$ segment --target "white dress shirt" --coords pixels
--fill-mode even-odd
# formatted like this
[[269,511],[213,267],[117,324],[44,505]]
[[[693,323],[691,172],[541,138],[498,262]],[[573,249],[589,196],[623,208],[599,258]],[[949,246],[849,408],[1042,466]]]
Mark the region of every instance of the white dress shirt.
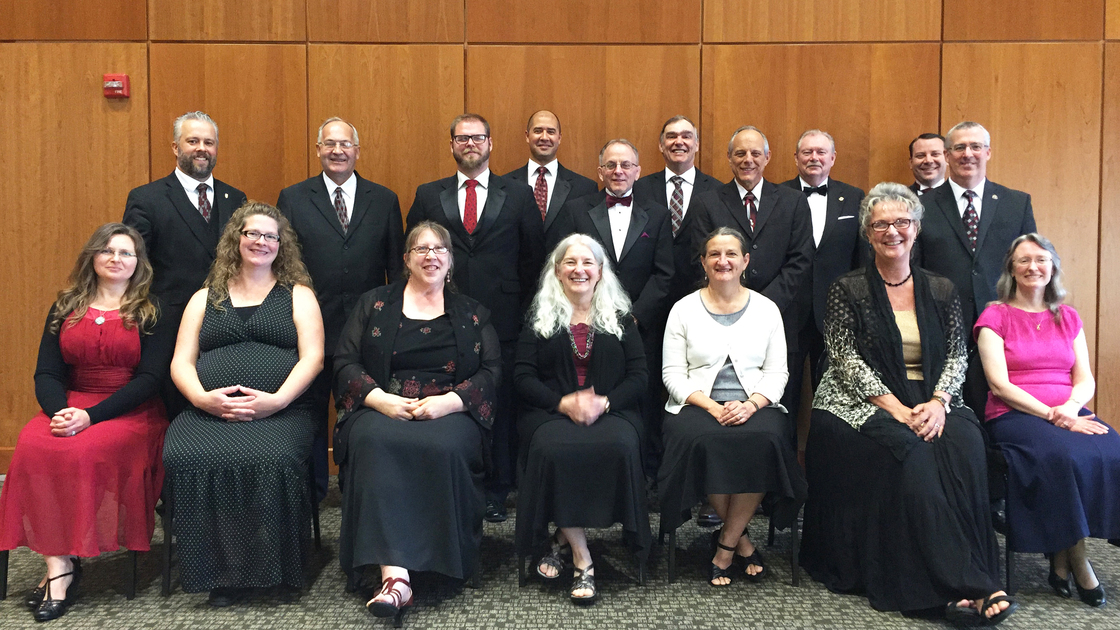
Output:
[[[349,178],[341,185],[343,201],[346,209],[347,220],[348,224],[352,218],[356,192],[356,184],[357,180],[356,176],[353,172]],[[339,185],[329,178],[324,171],[322,175],[332,208],[334,206],[335,192]]]
[[[681,185],[682,195],[682,219],[687,213],[695,181],[696,171],[695,167],[692,167],[685,172],[678,176],[684,180]],[[666,185],[666,195],[667,207],[671,207],[671,202],[675,188],[672,178],[678,175],[666,167],[665,171]]]
[[[825,227],[827,215],[827,196],[819,193],[807,194],[807,201],[811,211],[814,242],[816,246],[819,246]],[[798,177],[803,195],[804,187],[811,187],[803,178]],[[827,185],[830,179],[826,177],[821,185]]]
[[538,168],[542,166],[546,167],[545,179],[547,186],[547,190],[546,211],[551,208],[551,202],[558,172],[558,160],[555,159],[545,165],[540,165],[530,160],[527,166],[527,182],[530,188],[535,189],[537,183],[538,173]]
[[[962,219],[968,202],[964,195],[966,189],[949,178],[949,182],[958,206],[958,210]],[[983,199],[983,195],[986,179],[984,179],[978,186],[972,189],[976,194],[973,203],[978,219],[980,218]]]
[[[617,262],[621,257],[631,219],[633,206],[633,200],[629,206],[618,204],[608,208],[608,216],[611,228],[612,240]],[[622,198],[631,197],[633,192],[631,188]],[[606,198],[613,196],[608,192]]]
[[[481,222],[483,211],[487,198],[490,172],[487,167],[478,177],[474,178],[479,184],[475,187],[476,199],[476,221]],[[465,206],[466,194],[466,182],[470,179],[461,172],[457,171],[457,176],[458,188],[457,193],[458,207],[461,221],[463,219]]]
[[919,182],[915,181],[915,185],[916,185],[918,189],[917,194],[920,196],[929,190],[936,188],[940,186],[945,182],[944,177],[929,186],[924,185]]
[[[747,225],[749,225],[749,214],[746,210],[746,204],[742,203],[748,191],[736,179],[735,182],[741,204],[742,207],[747,220]],[[755,200],[754,203],[756,211],[760,209],[761,191],[764,179],[760,177],[759,180],[751,190],[754,195]]]
[[174,172],[183,187],[189,199],[197,211],[199,208],[199,197],[197,187],[199,184],[204,183],[208,186],[206,193],[211,209],[213,209],[215,200],[214,181],[212,174],[203,182],[195,179],[186,174],[177,167]]

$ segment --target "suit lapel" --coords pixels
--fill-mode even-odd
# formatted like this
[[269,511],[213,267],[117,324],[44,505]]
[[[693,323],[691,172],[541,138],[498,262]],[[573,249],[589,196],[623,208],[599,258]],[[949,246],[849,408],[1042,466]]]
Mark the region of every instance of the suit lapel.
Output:
[[479,238],[483,236],[495,225],[502,210],[507,196],[501,178],[491,173],[489,180],[489,189],[481,217],[472,236]]
[[547,231],[553,223],[558,215],[571,189],[571,184],[567,179],[557,176],[555,179],[555,184],[544,222],[544,230]]
[[[345,238],[338,216],[330,199],[331,195],[326,189],[321,174],[320,177],[315,178],[310,187],[312,205],[316,207],[328,224],[332,226],[338,234],[340,238]],[[354,215],[357,215],[358,202],[356,197],[355,202]]]
[[471,235],[467,233],[464,227],[458,210],[457,193],[457,177],[452,176],[449,180],[445,180],[446,186],[439,196],[442,208],[444,212],[451,233],[458,238],[470,249]]
[[357,183],[355,191],[355,198],[348,229],[346,233],[346,238],[353,234],[356,228],[364,218],[368,212],[371,201],[371,195],[369,182],[357,175]]
[[956,234],[966,251],[970,251],[970,247],[958,206],[951,186],[947,180],[942,186],[935,190],[927,192],[926,195],[937,194],[936,201],[937,208],[943,213],[947,222]]
[[[667,195],[666,184],[667,182],[665,172],[666,171],[662,170],[653,176],[653,180],[655,184],[655,201],[667,208],[669,207],[669,201]],[[695,194],[695,184],[693,190],[693,194]]]
[[763,180],[754,233],[756,235],[760,233],[770,216],[773,214],[777,199],[775,185],[765,180]]
[[826,212],[824,229],[820,240],[820,244],[824,244],[836,227],[840,213],[840,202],[838,197],[838,193],[833,185],[832,185],[826,198]]
[[999,196],[995,185],[986,179],[985,185],[976,244],[976,251],[980,251],[983,246],[988,229],[993,222],[999,200]]
[[648,214],[645,210],[638,206],[636,202],[632,202],[631,215],[629,225],[621,254],[618,258],[620,262],[630,251],[639,238],[648,222]]
[[721,199],[726,206],[729,213],[738,224],[742,233],[753,239],[753,234],[750,228],[749,219],[741,199],[738,194],[738,189],[734,182],[724,186],[719,193]]
[[[199,211],[191,202],[177,176],[173,172],[166,181],[168,188],[167,194],[169,199],[194,236],[206,247],[208,251],[213,251],[216,246],[216,241],[209,229],[207,223]],[[219,213],[222,207],[218,205],[219,197],[216,186],[215,188],[212,220],[221,220]],[[224,206],[229,206],[228,201]]]
[[619,259],[614,249],[613,240],[604,196],[604,200],[594,207],[589,212],[589,216],[599,234],[601,242],[610,255],[613,261],[617,262]]

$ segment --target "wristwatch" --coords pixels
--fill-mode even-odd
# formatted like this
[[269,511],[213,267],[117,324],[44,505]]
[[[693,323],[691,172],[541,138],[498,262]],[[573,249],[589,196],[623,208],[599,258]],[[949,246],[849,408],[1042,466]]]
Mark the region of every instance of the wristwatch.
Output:
[[950,413],[950,401],[945,397],[939,394],[935,393],[931,399],[941,402],[945,409],[946,413]]

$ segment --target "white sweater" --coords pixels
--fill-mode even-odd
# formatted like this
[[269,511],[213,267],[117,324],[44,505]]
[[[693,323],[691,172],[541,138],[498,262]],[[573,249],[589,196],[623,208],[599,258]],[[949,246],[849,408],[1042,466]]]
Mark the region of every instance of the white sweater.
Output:
[[781,313],[771,300],[759,293],[751,290],[746,310],[737,322],[730,326],[725,326],[714,320],[702,303],[699,290],[689,294],[674,305],[669,314],[663,344],[663,380],[669,394],[666,411],[677,414],[692,393],[698,391],[710,395],[717,374],[730,357],[740,383],[747,394],[759,393],[777,405],[783,394],[788,377],[786,344]]

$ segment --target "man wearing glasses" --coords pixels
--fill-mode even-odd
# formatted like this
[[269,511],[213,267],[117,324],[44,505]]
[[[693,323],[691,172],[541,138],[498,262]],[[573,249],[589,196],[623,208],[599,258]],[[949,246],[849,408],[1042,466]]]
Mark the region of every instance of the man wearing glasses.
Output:
[[324,367],[310,387],[319,430],[313,448],[320,501],[326,495],[328,474],[327,449],[327,417],[333,374],[333,355],[341,330],[358,299],[367,291],[398,279],[403,266],[403,239],[401,210],[397,195],[389,189],[362,177],[354,171],[360,152],[358,132],[354,126],[340,118],[331,117],[319,127],[316,149],[323,171],[318,175],[284,189],[279,195],[277,206],[290,221],[302,247],[302,255],[312,279],[324,321],[325,343]]
[[[946,136],[948,171],[948,182],[920,196],[925,212],[917,242],[915,261],[919,266],[949,278],[959,291],[965,330],[970,332],[980,312],[988,302],[996,299],[995,285],[1000,275],[1003,259],[1011,242],[1020,235],[1036,231],[1030,196],[1023,192],[1010,189],[986,179],[986,166],[991,156],[990,133],[978,123],[965,121],[954,126]],[[970,364],[963,394],[965,403],[974,409],[984,409],[987,387],[971,334],[967,334],[970,350]]]
[[457,173],[450,177],[420,185],[407,217],[407,230],[424,220],[435,221],[448,229],[451,235],[454,257],[453,280],[458,290],[479,301],[492,312],[492,322],[502,346],[502,376],[492,434],[494,474],[487,484],[486,521],[501,522],[506,520],[505,498],[513,487],[517,442],[512,377],[516,347],[524,313],[533,298],[545,255],[543,223],[531,189],[525,185],[499,176],[489,171],[489,158],[492,146],[489,123],[480,115],[468,113],[457,117],[450,126],[450,148],[457,165]]

